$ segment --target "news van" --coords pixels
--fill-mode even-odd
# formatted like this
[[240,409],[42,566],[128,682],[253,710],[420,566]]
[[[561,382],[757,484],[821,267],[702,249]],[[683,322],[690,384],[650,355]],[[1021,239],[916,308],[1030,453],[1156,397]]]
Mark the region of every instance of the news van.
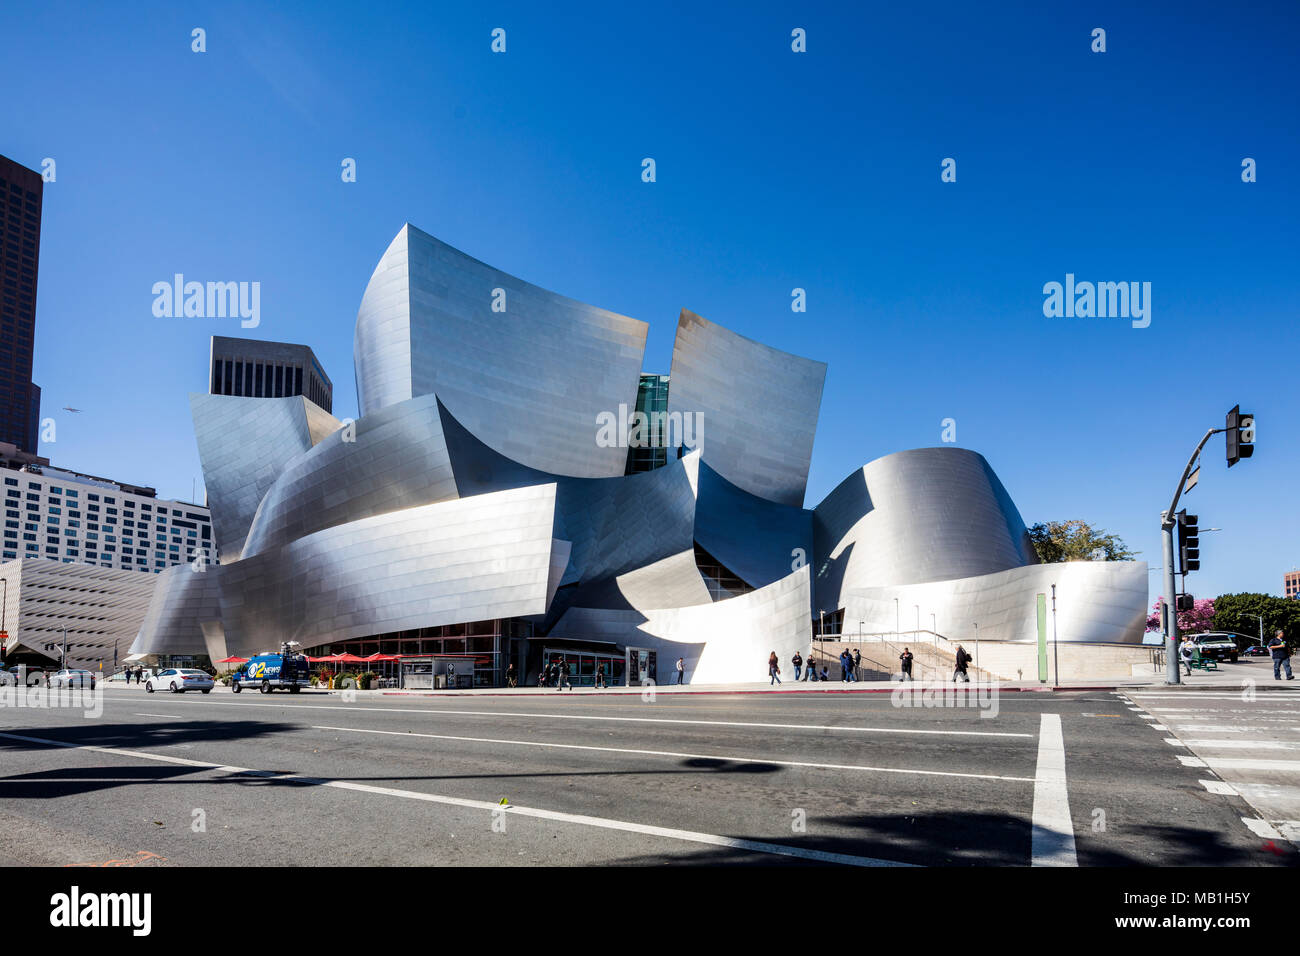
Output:
[[231,677],[230,686],[233,693],[240,693],[244,686],[258,687],[264,695],[280,688],[286,688],[292,693],[298,693],[301,688],[310,686],[310,667],[306,656],[290,654],[261,654],[252,658]]

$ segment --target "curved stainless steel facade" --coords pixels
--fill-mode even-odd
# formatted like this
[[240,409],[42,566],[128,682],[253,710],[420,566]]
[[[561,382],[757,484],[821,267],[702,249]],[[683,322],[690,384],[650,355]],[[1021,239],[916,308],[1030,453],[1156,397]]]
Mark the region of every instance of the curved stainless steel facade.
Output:
[[456,487],[442,432],[442,425],[436,396],[428,395],[385,408],[327,436],[319,444],[289,461],[264,497],[253,520],[244,551],[246,558],[321,530],[379,514],[457,498]]
[[953,446],[902,451],[873,461],[847,478],[813,510],[816,559],[815,596],[820,608],[842,607],[842,592],[853,588],[911,584],[971,577],[1038,563],[1019,512],[985,459],[977,453]]
[[1036,595],[1041,593],[1049,597],[1056,584],[1056,638],[1061,642],[1140,644],[1145,629],[1148,576],[1146,562],[1101,562],[1081,561],[1019,567],[980,576],[898,587],[851,590],[844,595],[845,620],[864,622],[864,632],[892,632],[896,625],[895,597],[905,610],[904,625],[910,627],[906,612],[919,605],[923,626],[928,628],[933,613],[938,631],[954,639],[1015,642],[1037,642]]
[[[597,416],[634,405],[648,326],[642,322],[567,298],[532,285],[482,263],[409,225],[404,226],[375,271],[358,312],[354,353],[361,415],[407,399],[435,392],[457,420],[488,445],[513,460],[556,475],[602,477],[623,475],[627,449],[597,444]],[[493,311],[494,295],[505,311]]]
[[[898,604],[919,606],[959,633],[963,620],[980,620],[982,640],[1027,641],[1037,592],[1057,582],[1062,640],[1139,641],[1146,603],[1145,564],[1037,565],[1020,514],[983,456],[953,447],[910,450],[873,461],[851,475],[811,511],[802,505],[826,365],[769,348],[682,311],[666,398],[669,413],[703,414],[702,447],[644,473],[628,474],[628,448],[597,445],[597,414],[635,408],[645,325],[522,283],[407,225],[385,252],[362,297],[353,345],[362,417],[348,427],[304,400],[193,396],[194,419],[222,563],[197,572],[182,566],[160,576],[133,651],[250,655],[294,639],[307,648],[431,627],[508,619],[526,620],[540,637],[586,638],[659,649],[665,665],[684,656],[689,680],[764,680],[768,653],[807,651],[818,609],[891,630]],[[491,311],[494,289],[505,290],[505,312]],[[733,595],[732,574],[755,590]]]
[[682,656],[687,681],[704,683],[766,681],[768,655],[775,650],[784,674],[796,649],[807,654],[812,635],[809,611],[811,594],[809,569],[805,566],[767,587],[716,602],[689,606],[636,610],[570,608],[551,632],[558,636],[587,637],[658,650],[660,683],[667,683],[674,660]]
[[702,415],[703,461],[745,492],[795,508],[802,507],[827,365],[757,343],[683,309],[680,314],[674,347],[668,398],[669,414]]
[[[244,544],[258,506],[285,466],[296,456],[312,448],[313,432],[306,407],[312,404],[300,396],[277,398],[251,398],[215,395],[190,394],[191,410],[213,525],[215,542],[223,562],[236,560],[242,555]],[[317,434],[324,433],[317,415]]]

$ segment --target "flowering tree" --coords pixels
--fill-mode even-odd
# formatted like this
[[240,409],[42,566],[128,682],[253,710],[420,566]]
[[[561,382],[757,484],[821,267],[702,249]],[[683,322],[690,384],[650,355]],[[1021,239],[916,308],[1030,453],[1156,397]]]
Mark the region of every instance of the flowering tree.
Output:
[[[1192,610],[1178,612],[1177,620],[1179,632],[1183,634],[1212,630],[1214,614],[1214,599],[1197,599]],[[1152,613],[1147,617],[1146,632],[1153,632],[1161,630],[1160,610],[1163,597],[1159,597],[1153,606]]]

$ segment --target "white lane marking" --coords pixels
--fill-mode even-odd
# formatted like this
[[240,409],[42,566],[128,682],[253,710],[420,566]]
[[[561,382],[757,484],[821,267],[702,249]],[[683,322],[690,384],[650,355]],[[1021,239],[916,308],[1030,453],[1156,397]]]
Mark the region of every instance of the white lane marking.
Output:
[[1153,721],[1157,719],[1154,715],[1147,714],[1143,714],[1139,715],[1141,719],[1149,720]]
[[1161,731],[1168,731],[1168,727],[1162,724],[1153,724],[1149,726],[1153,729]]
[[148,717],[161,718],[185,720],[189,718],[173,715],[154,714],[146,713],[136,713],[135,716],[144,716]]
[[1219,795],[1232,796],[1239,795],[1237,790],[1231,785],[1223,781],[1203,779],[1199,781],[1210,793]]
[[315,785],[492,812],[503,812],[545,820],[662,837],[681,841],[719,846],[773,855],[787,856],[814,861],[866,867],[905,867],[911,864],[764,842],[597,817],[511,805],[504,808],[495,803],[302,775],[255,770],[167,756],[4,733],[0,737],[53,746],[184,765],[230,773],[248,774]]
[[1233,786],[1239,795],[1247,799],[1256,799],[1276,801],[1282,800],[1291,801],[1300,801],[1300,787],[1276,784],[1235,782]]
[[1300,742],[1263,740],[1221,739],[1193,739],[1188,741],[1183,745],[1199,749],[1265,750],[1281,751],[1293,751],[1300,750]]
[[1224,733],[1228,734],[1259,733],[1290,731],[1294,732],[1300,731],[1300,727],[1266,727],[1258,725],[1242,725],[1232,726],[1220,724],[1204,724],[1184,723],[1180,721],[1175,722],[1178,729],[1183,732],[1198,733]]
[[[1293,703],[1300,699],[1300,695],[1278,692],[1264,692],[1259,695],[1254,702],[1284,702]],[[1203,692],[1190,692],[1195,700],[1228,700],[1246,702],[1241,692],[1219,694]],[[1149,700],[1180,700],[1190,704],[1192,701],[1187,693],[1177,694],[1152,694],[1142,695],[1136,698],[1137,702]]]
[[1177,759],[1181,762],[1184,767],[1206,768],[1210,765],[1204,760],[1198,757],[1178,754]]
[[1032,817],[1031,850],[1031,866],[1078,866],[1073,826],[1069,810],[1064,747],[1061,720],[1058,714],[1042,713],[1040,719],[1039,744],[1035,781]]
[[1165,742],[1173,746],[1186,747],[1188,745],[1179,740],[1175,738],[1165,738]]
[[885,773],[907,774],[1021,782],[1034,782],[1034,778],[998,775],[869,766],[793,761],[741,755],[704,754],[543,742],[500,739],[386,730],[351,728],[321,725],[312,725],[312,729],[411,738],[421,738],[514,746],[587,751],[644,756],[716,760],[818,769],[851,770]]
[[1242,822],[1254,833],[1258,836],[1268,839],[1281,839],[1281,834],[1272,826],[1266,821],[1261,819],[1242,817]]
[[[1179,759],[1184,761],[1186,766],[1208,767],[1217,770],[1225,769],[1232,770],[1261,770],[1300,773],[1300,761],[1260,758],[1214,757],[1190,758],[1179,755]],[[1200,761],[1194,764],[1185,762],[1191,758]]]
[[254,701],[242,702],[215,702],[206,700],[200,702],[203,706],[270,707],[291,709],[343,710],[349,712],[378,712],[382,713],[504,717],[522,719],[545,719],[720,726],[863,733],[940,735],[1031,739],[1034,734],[1014,732],[987,732],[923,729],[791,724],[729,721],[544,713],[497,712],[485,711],[364,707],[345,703],[330,705],[281,704]]

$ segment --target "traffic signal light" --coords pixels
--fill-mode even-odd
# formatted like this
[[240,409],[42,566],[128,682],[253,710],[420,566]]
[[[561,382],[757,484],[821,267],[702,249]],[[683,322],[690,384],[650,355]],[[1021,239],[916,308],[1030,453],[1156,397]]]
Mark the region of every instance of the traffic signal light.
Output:
[[1238,404],[1226,415],[1226,453],[1229,468],[1243,458],[1251,457],[1253,453],[1253,444],[1255,440],[1255,423],[1253,413],[1240,413]]
[[1188,612],[1195,610],[1195,599],[1193,595],[1189,594],[1178,594],[1176,597],[1176,610],[1179,612]]
[[1181,571],[1184,575],[1189,572],[1199,570],[1199,516],[1188,514],[1185,508],[1177,513],[1177,520]]

